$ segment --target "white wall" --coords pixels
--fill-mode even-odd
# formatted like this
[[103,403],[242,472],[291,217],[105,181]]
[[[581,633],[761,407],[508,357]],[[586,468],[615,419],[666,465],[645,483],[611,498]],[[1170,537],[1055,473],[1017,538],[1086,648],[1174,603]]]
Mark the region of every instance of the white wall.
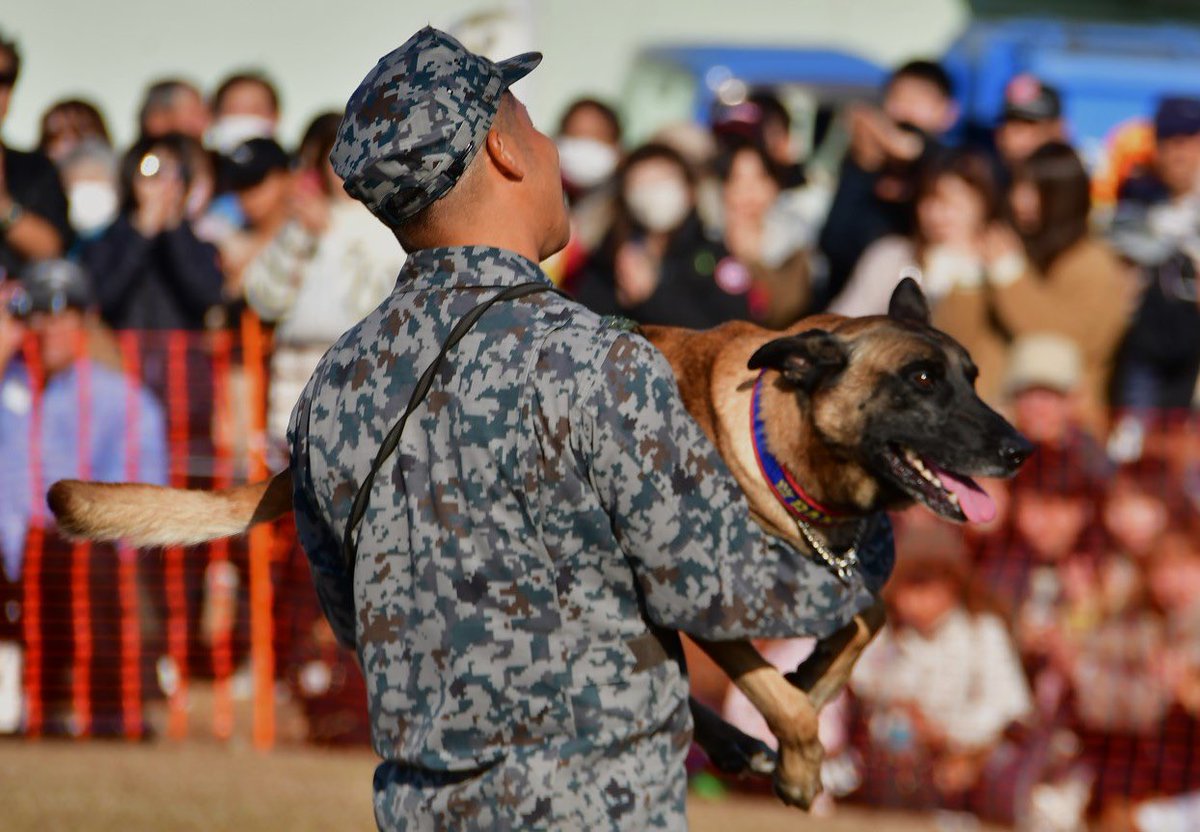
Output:
[[6,142],[22,148],[35,142],[41,112],[57,98],[79,95],[99,102],[119,143],[131,140],[139,97],[150,80],[167,75],[189,77],[208,91],[226,73],[241,67],[262,67],[279,82],[284,104],[284,138],[294,140],[314,112],[339,107],[374,62],[427,22],[445,28],[471,14],[506,7],[514,25],[502,35],[500,51],[529,45],[545,53],[545,61],[521,92],[540,126],[550,128],[563,105],[577,94],[617,95],[632,56],[645,44],[667,41],[827,45],[851,49],[886,63],[940,51],[966,22],[962,0],[561,0],[192,0],[3,0],[0,4],[0,28],[20,41],[25,65],[3,133]]

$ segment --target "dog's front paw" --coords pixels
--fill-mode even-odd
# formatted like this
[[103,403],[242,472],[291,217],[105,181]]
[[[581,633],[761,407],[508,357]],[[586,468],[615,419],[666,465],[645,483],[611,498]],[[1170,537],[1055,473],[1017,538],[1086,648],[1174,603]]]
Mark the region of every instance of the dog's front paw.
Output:
[[809,810],[822,790],[821,773],[821,764],[823,756],[823,747],[815,741],[801,747],[782,750],[775,771],[773,785],[776,795],[787,805]]

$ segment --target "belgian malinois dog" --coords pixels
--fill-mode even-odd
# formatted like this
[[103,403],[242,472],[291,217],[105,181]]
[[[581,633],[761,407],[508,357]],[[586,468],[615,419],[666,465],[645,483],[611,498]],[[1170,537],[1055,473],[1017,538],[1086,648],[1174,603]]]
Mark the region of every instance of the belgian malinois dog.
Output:
[[[970,476],[1010,477],[1033,447],[974,393],[975,368],[963,347],[929,326],[929,311],[918,285],[908,278],[895,289],[887,316],[857,318],[823,315],[806,318],[782,334],[739,321],[701,332],[649,326],[642,333],[671,361],[685,406],[712,440],[746,494],[753,518],[771,533],[795,540],[835,571],[852,572],[863,522],[872,514],[921,502],[939,515],[954,521],[986,521],[995,513],[993,502]],[[821,747],[817,737],[817,711],[840,691],[861,651],[883,624],[882,606],[877,603],[817,646],[812,656],[786,677],[764,661],[748,642],[704,643],[703,647],[757,707],[780,743],[777,757],[700,706],[693,705],[697,740],[725,770],[773,771],[776,791],[785,802],[807,808],[820,790]],[[291,473],[286,469],[269,481],[216,492],[178,490],[153,486],[62,481],[52,487],[48,498],[62,531],[82,539],[122,539],[145,546],[189,545],[239,533],[291,511]]]

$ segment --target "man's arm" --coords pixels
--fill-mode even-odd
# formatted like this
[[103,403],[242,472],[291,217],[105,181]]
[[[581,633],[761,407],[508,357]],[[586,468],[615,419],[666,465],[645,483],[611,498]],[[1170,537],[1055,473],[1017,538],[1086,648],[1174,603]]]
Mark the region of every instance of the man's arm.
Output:
[[874,517],[862,554],[867,581],[856,578],[846,587],[816,558],[767,533],[751,520],[746,499],[720,456],[684,407],[667,360],[643,338],[622,334],[609,350],[591,391],[582,391],[583,444],[593,482],[613,522],[613,528],[636,573],[652,621],[709,640],[830,634],[849,621],[853,614],[869,606],[891,568],[892,548],[890,528],[884,515]]
[[339,644],[352,651],[356,649],[355,611],[352,574],[344,565],[340,539],[327,524],[314,501],[314,492],[308,459],[308,407],[304,404],[311,401],[313,380],[311,379],[298,405],[294,408],[287,433],[291,452],[294,518],[299,541],[309,561],[313,583],[322,610]]
[[4,241],[25,260],[42,259],[62,256],[71,237],[67,211],[67,199],[56,170],[49,160],[37,155],[22,155],[26,163],[37,168],[30,181],[19,193],[13,193],[4,171],[5,150],[0,145],[0,228]]

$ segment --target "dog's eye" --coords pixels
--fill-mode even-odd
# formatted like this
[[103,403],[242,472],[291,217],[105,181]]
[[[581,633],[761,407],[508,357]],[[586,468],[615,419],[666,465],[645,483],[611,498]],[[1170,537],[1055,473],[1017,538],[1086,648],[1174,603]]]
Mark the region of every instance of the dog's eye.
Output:
[[910,379],[914,386],[923,391],[929,391],[934,388],[936,380],[930,372],[925,370],[919,370],[914,372],[910,375]]

